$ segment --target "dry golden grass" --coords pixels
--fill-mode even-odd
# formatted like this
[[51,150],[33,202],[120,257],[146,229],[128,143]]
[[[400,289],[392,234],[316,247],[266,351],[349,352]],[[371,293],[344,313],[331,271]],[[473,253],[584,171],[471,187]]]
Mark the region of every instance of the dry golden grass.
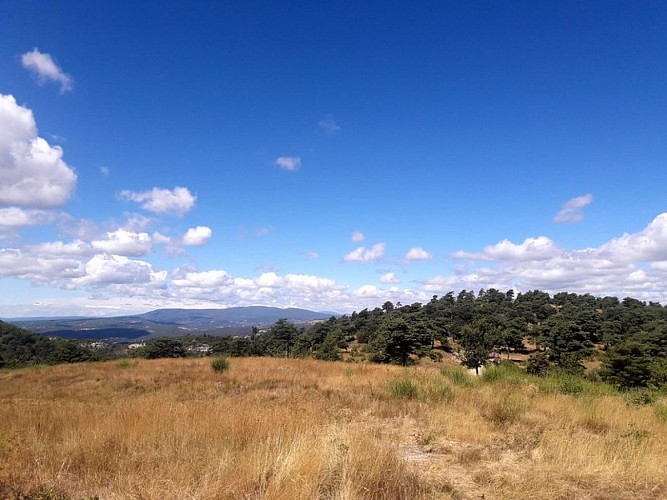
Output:
[[524,376],[474,381],[442,372],[437,364],[416,368],[264,358],[231,359],[228,372],[214,374],[207,359],[110,362],[0,371],[0,498],[54,498],[149,499],[318,499],[523,498],[667,498],[667,425],[659,406],[630,407],[620,395],[566,395],[543,389]]

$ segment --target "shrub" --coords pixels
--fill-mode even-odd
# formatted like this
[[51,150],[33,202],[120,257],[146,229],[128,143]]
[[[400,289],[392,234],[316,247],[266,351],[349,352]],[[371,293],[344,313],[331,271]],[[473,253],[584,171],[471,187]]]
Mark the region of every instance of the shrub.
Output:
[[218,356],[211,361],[211,369],[216,373],[221,373],[229,369],[229,362],[226,356]]
[[624,395],[626,400],[630,405],[637,406],[641,406],[653,404],[658,398],[658,392],[650,389],[642,388],[628,390]]
[[549,368],[549,363],[546,354],[543,352],[538,352],[530,356],[527,363],[527,373],[534,375],[542,376],[546,374]]

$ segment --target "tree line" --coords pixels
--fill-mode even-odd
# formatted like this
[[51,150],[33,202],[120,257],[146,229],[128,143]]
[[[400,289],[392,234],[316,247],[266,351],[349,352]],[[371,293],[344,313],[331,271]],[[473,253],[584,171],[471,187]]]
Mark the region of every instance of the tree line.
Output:
[[[601,361],[599,377],[621,388],[640,387],[663,387],[667,385],[667,308],[656,302],[644,302],[633,298],[599,297],[564,292],[553,295],[537,290],[517,294],[491,289],[475,292],[464,290],[457,294],[450,292],[441,297],[435,296],[427,303],[403,304],[386,302],[380,307],[355,311],[350,315],[334,316],[324,321],[301,328],[283,318],[264,331],[255,327],[247,337],[225,337],[203,336],[152,339],[132,354],[148,358],[189,356],[197,352],[192,346],[206,344],[209,354],[224,354],[232,356],[266,356],[311,357],[324,360],[364,360],[383,363],[411,364],[423,357],[440,358],[447,352],[456,355],[465,366],[477,370],[492,360],[518,353],[528,356],[526,367],[529,372],[539,374],[553,369],[582,374],[585,360],[597,359]],[[51,340],[25,332],[18,336],[14,330],[14,336],[2,334],[0,341],[0,366],[17,366],[30,360],[47,363],[92,360],[109,354],[88,352],[79,344],[62,340]]]

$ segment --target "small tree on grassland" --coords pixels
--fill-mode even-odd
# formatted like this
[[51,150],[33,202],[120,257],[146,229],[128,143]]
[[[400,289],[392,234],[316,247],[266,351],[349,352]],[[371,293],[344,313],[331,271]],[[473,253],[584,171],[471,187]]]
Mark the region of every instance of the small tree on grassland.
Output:
[[476,374],[479,374],[479,368],[485,366],[490,353],[493,348],[494,344],[492,325],[484,321],[479,321],[472,325],[466,325],[462,328],[459,341],[461,348],[461,358],[464,365],[469,368],[475,369]]

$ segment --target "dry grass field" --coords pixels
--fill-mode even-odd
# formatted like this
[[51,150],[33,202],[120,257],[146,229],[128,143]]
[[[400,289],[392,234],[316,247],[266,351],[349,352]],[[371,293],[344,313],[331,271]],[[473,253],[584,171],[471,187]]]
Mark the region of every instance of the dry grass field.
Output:
[[408,368],[392,366],[262,358],[231,359],[229,371],[214,374],[208,358],[171,360],[133,360],[0,371],[0,498],[33,499],[362,499],[479,498],[614,499],[667,498],[667,401],[637,406],[599,385],[570,380],[534,379],[508,368],[490,370],[480,379],[469,378],[462,370],[437,364]]

